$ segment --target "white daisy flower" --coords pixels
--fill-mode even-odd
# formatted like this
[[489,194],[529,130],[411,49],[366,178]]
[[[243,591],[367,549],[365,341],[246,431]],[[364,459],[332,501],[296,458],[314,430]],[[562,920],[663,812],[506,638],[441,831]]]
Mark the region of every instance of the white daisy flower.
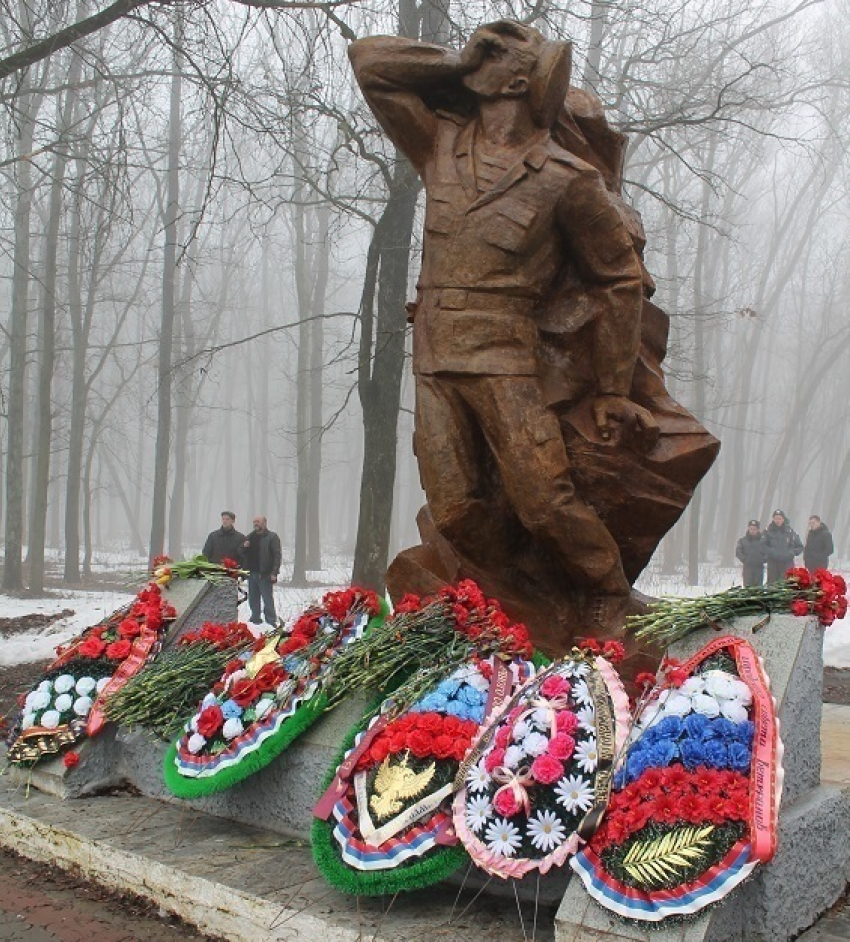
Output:
[[561,778],[555,788],[558,803],[562,805],[567,812],[587,811],[594,803],[594,792],[589,781],[578,775]]
[[595,733],[595,707],[591,704],[583,706],[576,714],[580,728],[591,733]]
[[73,709],[76,714],[81,717],[86,717],[91,710],[93,705],[93,699],[89,697],[80,697],[75,700],[73,704]]
[[75,686],[76,680],[71,674],[64,674],[56,678],[54,682],[54,687],[58,694],[65,693],[71,690]]
[[565,836],[564,826],[557,815],[552,811],[547,810],[540,812],[529,820],[527,834],[533,845],[538,849],[547,853],[564,842]]
[[572,685],[571,693],[574,699],[579,703],[583,705],[593,705],[593,698],[587,683],[584,679],[580,679]]
[[519,742],[523,740],[532,730],[528,723],[524,719],[515,724],[513,731],[513,737],[514,741]]
[[493,807],[486,795],[480,795],[469,798],[466,810],[466,823],[469,828],[476,832],[480,831],[488,822],[493,812]]
[[74,701],[72,697],[67,693],[63,693],[56,697],[54,704],[54,708],[60,712],[65,712],[71,709]]
[[720,708],[717,699],[707,693],[695,696],[692,701],[693,710],[709,718],[713,718],[720,715]]
[[522,747],[518,745],[512,745],[506,749],[503,764],[505,767],[516,770],[525,757],[525,753]]
[[717,699],[731,699],[735,697],[734,686],[735,678],[728,672],[721,670],[709,670],[702,675],[705,683],[705,692]]
[[595,737],[591,737],[586,740],[582,741],[577,744],[573,758],[584,772],[592,772],[596,769],[598,762],[597,743]]
[[473,792],[478,792],[486,790],[491,783],[491,777],[485,768],[483,760],[470,769],[466,776],[466,784],[468,789]]
[[90,695],[96,687],[96,683],[95,679],[89,676],[85,676],[78,680],[75,686],[76,693],[81,696]]
[[684,695],[690,697],[705,691],[705,681],[701,675],[695,675],[687,679],[679,688],[679,692]]
[[734,723],[738,724],[745,722],[749,719],[749,714],[747,708],[737,699],[720,701],[720,711],[722,715]]
[[48,710],[41,717],[40,725],[48,729],[53,729],[58,727],[61,718],[59,712],[55,710]]
[[96,684],[96,692],[99,694],[109,683],[112,677],[105,677],[98,680]]
[[519,830],[504,818],[499,818],[490,824],[485,833],[485,837],[489,849],[496,854],[507,857],[515,855],[516,850],[521,844],[521,838]]
[[526,755],[534,757],[541,755],[547,750],[549,742],[548,737],[537,732],[533,732],[526,736],[521,743]]
[[206,739],[198,733],[195,733],[189,737],[187,744],[188,751],[193,754],[197,754],[202,749],[206,743]]
[[582,661],[577,662],[570,660],[564,664],[559,673],[566,677],[585,677],[589,672],[589,665]]

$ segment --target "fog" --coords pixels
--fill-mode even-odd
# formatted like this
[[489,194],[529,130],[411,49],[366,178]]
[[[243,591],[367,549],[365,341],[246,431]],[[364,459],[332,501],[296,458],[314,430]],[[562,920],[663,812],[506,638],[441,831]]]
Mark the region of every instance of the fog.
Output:
[[[135,11],[39,58],[36,44],[94,12],[84,3],[0,0],[0,326],[0,529],[3,533],[3,588],[40,590],[53,579],[83,580],[97,552],[195,554],[224,509],[235,511],[239,529],[265,514],[302,582],[331,556],[352,557],[355,577],[377,583],[389,556],[418,541],[414,517],[423,500],[411,444],[413,392],[405,314],[393,277],[412,295],[419,264],[422,193],[375,123],[353,81],[345,49],[353,36],[395,33],[460,45],[478,23],[510,15],[574,43],[574,82],[600,94],[612,124],[629,135],[625,193],[647,228],[646,263],[672,324],[665,368],[669,390],[723,442],[719,459],[657,555],[659,566],[698,582],[698,562],[734,563],[734,547],[748,520],[782,507],[798,531],[817,512],[835,533],[838,556],[850,557],[850,433],[846,403],[850,392],[850,198],[850,11],[842,1],[598,0],[588,3],[343,2],[331,5],[243,0],[132,5]],[[410,245],[392,226],[416,203]]]

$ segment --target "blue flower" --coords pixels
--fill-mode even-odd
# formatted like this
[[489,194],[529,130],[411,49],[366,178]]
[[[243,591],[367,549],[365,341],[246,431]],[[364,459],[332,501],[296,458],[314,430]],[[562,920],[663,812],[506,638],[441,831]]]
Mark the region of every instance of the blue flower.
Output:
[[658,725],[653,725],[643,731],[643,732],[635,744],[635,748],[645,749],[658,741]]
[[744,773],[750,769],[751,761],[751,750],[741,742],[733,741],[728,744],[728,761],[731,768],[736,771]]
[[753,721],[748,721],[738,724],[734,724],[734,728],[733,735],[734,739],[748,746],[752,744],[755,727]]
[[629,780],[636,780],[646,769],[650,767],[651,763],[648,759],[648,754],[645,750],[644,752],[631,752],[628,756],[626,763],[626,768]]
[[667,716],[657,726],[657,735],[659,739],[676,740],[682,734],[683,728],[683,723],[681,718],[677,716]]
[[625,787],[628,782],[628,774],[625,766],[623,766],[615,773],[614,780],[614,785],[615,789],[619,790]]
[[222,713],[225,719],[237,718],[241,717],[244,711],[242,707],[237,704],[234,700],[229,699],[221,705]]
[[436,692],[444,697],[448,699],[455,695],[461,686],[461,681],[454,679],[448,679],[441,682],[438,686]]
[[469,705],[457,700],[453,700],[448,702],[445,708],[445,712],[461,719],[469,719],[469,715],[470,709]]
[[469,684],[463,684],[460,688],[456,695],[457,699],[471,706],[477,706],[483,703],[484,694],[478,691]]
[[660,767],[665,767],[674,761],[679,757],[679,749],[676,743],[669,740],[662,740],[652,746],[648,751],[649,766]]
[[727,766],[729,761],[729,755],[727,745],[722,741],[718,739],[713,739],[704,743],[704,752],[707,763],[715,768],[723,768]]
[[735,724],[725,717],[718,717],[712,721],[712,727],[717,738],[727,741],[734,738],[735,730]]
[[705,764],[706,760],[703,743],[695,739],[686,739],[679,745],[683,763],[688,770],[692,771],[700,765]]
[[710,721],[705,715],[697,713],[691,713],[684,719],[684,726],[687,736],[693,739],[700,740],[704,738],[707,730],[710,725]]

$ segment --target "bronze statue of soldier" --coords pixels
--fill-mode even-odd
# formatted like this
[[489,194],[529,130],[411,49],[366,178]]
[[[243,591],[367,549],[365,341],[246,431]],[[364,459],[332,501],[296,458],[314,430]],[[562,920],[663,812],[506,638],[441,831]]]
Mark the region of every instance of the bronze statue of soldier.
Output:
[[431,592],[444,582],[472,576],[515,617],[525,620],[537,645],[554,655],[570,648],[574,635],[621,636],[624,616],[638,604],[630,586],[716,456],[719,443],[665,393],[659,366],[666,341],[666,317],[647,300],[654,287],[642,263],[643,234],[638,217],[618,197],[624,139],[609,128],[595,97],[570,88],[570,44],[546,40],[539,31],[507,20],[478,28],[461,52],[396,37],[370,37],[351,44],[350,55],[359,84],[382,127],[419,172],[427,191],[422,264],[411,314],[416,387],[415,446],[427,506],[418,518],[423,545],[402,552],[388,569],[390,593]]

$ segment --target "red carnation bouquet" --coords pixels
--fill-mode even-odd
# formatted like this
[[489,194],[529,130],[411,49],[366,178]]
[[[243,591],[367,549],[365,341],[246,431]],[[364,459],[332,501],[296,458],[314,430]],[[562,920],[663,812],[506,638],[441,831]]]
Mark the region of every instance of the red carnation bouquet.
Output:
[[841,575],[820,568],[812,575],[804,568],[792,568],[787,571],[785,579],[763,586],[737,586],[716,594],[690,599],[667,599],[651,603],[647,614],[626,617],[626,624],[638,641],[652,643],[664,647],[699,629],[717,625],[722,621],[745,615],[764,614],[768,619],[773,612],[788,612],[801,617],[815,615],[824,628],[846,615],[848,604],[846,582]]

